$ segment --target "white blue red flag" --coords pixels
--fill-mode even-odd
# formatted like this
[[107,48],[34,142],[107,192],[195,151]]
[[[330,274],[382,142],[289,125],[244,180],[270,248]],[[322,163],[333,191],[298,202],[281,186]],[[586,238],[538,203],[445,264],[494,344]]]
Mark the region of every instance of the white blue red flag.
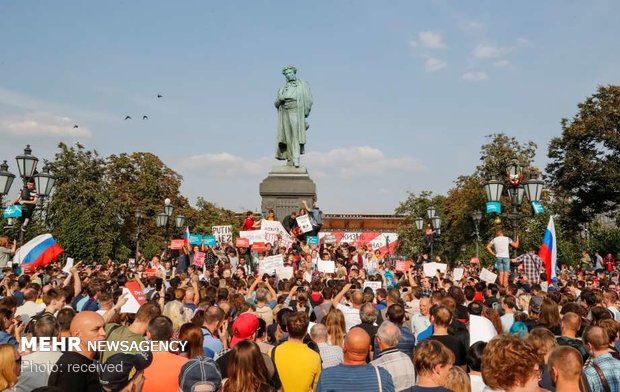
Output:
[[184,244],[185,246],[189,246],[190,244],[190,231],[188,226],[186,226],[186,229],[184,235]]
[[53,237],[51,234],[43,234],[34,238],[19,248],[15,254],[13,261],[15,263],[21,264],[23,270],[28,273],[32,272],[37,267],[42,266],[44,267],[52,261],[56,260],[59,255],[63,253],[63,250]]
[[542,244],[539,250],[539,257],[544,261],[548,284],[553,281],[557,281],[556,273],[557,265],[557,239],[553,217],[551,216],[546,230],[544,236]]

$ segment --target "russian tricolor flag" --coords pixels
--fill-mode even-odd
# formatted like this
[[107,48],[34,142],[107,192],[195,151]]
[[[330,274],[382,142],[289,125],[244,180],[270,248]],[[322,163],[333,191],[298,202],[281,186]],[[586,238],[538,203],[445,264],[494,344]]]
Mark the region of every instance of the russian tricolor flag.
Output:
[[40,266],[45,266],[58,257],[64,251],[56,241],[51,234],[47,234],[39,235],[18,249],[12,262],[21,264],[24,271],[32,271]]
[[543,242],[539,250],[539,255],[543,262],[544,260],[548,284],[553,281],[557,281],[556,271],[557,265],[557,239],[553,217],[551,216],[546,230],[544,235]]
[[184,235],[184,244],[185,246],[189,246],[190,244],[190,231],[188,226],[186,226],[186,229]]

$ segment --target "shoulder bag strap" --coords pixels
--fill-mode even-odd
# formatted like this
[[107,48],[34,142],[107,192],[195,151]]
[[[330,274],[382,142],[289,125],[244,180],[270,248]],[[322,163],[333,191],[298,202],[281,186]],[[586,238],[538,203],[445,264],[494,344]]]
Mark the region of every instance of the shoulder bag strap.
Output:
[[592,366],[596,371],[601,381],[603,388],[606,392],[611,392],[611,390],[608,382],[602,370],[597,364],[593,363],[592,362]]
[[378,382],[379,392],[382,392],[382,383],[380,374],[379,369],[378,367],[374,366],[373,366],[375,370],[377,377]]

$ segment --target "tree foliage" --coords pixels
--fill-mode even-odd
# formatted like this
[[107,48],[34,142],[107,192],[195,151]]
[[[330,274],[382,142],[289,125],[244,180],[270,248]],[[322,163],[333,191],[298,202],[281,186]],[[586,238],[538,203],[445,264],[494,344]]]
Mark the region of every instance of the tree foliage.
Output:
[[548,155],[551,161],[546,168],[549,180],[557,197],[567,199],[567,224],[575,230],[580,223],[590,222],[596,214],[607,213],[616,209],[620,200],[620,86],[600,86],[596,93],[578,105],[578,111],[572,119],[561,119],[562,135],[551,140]]

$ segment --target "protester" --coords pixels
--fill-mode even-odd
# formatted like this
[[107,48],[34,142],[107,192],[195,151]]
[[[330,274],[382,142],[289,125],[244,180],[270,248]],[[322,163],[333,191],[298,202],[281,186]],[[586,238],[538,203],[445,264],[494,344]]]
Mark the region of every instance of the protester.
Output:
[[620,361],[614,358],[609,351],[609,337],[605,330],[598,326],[590,326],[583,332],[583,341],[591,357],[586,364],[584,371],[584,375],[591,391],[615,391],[620,390]]
[[370,338],[366,332],[360,328],[353,328],[347,334],[343,347],[344,357],[343,363],[339,365],[325,369],[322,373],[316,388],[316,392],[330,391],[355,392],[372,392],[379,391],[390,392],[395,390],[391,375],[387,370],[366,363],[366,359],[370,346]]
[[428,339],[422,342],[417,346],[413,358],[414,368],[418,378],[415,386],[410,388],[405,392],[423,392],[427,391],[438,392],[452,392],[444,386],[447,381],[450,370],[454,364],[454,354],[444,345],[437,341]]
[[[18,382],[16,386],[16,391],[23,392],[28,392],[36,388],[47,386],[52,367],[45,365],[52,364],[56,364],[62,355],[60,352],[50,351],[37,351],[36,350],[22,356],[21,374]],[[60,326],[57,320],[51,314],[40,318],[34,326],[34,332],[33,336],[37,338],[56,338],[60,337]]]
[[[143,390],[145,392],[155,392],[164,390],[169,391],[178,390],[179,386],[178,376],[182,367],[188,359],[176,353],[161,351],[155,351],[153,354],[152,364],[144,371],[145,379]],[[173,325],[171,320],[165,316],[158,316],[149,321],[147,332],[147,337],[150,341],[157,342],[167,342],[171,340],[173,336]]]
[[143,387],[145,382],[144,371],[151,365],[153,358],[151,352],[141,352],[137,353],[118,353],[111,356],[108,360],[107,365],[100,373],[100,381],[103,392],[137,392],[144,391]]
[[277,390],[269,382],[270,378],[259,348],[254,342],[247,340],[242,340],[232,350],[228,365],[227,377],[224,381],[223,392],[234,392],[238,391],[257,392],[269,392]]
[[535,350],[529,345],[517,337],[512,335],[500,335],[491,340],[487,345],[484,351],[481,368],[483,380],[488,387],[508,392],[519,391],[537,391],[540,374],[539,359]]
[[384,321],[378,329],[376,336],[377,345],[379,349],[378,357],[370,363],[377,367],[383,368],[390,373],[394,385],[395,391],[401,391],[412,387],[415,383],[415,370],[412,361],[411,356],[407,355],[398,349],[399,341],[401,337],[401,330],[399,326],[389,321]]
[[508,277],[510,269],[510,247],[517,248],[519,247],[519,240],[518,235],[515,241],[504,235],[503,229],[498,229],[496,233],[496,237],[488,244],[486,248],[489,253],[496,258],[496,263],[495,265],[499,273],[499,285],[506,287],[508,284]]
[[583,363],[581,355],[576,349],[568,346],[558,346],[551,351],[548,360],[548,364],[553,384],[554,390],[559,391],[577,391],[586,390],[583,384],[582,373]]
[[20,375],[21,371],[22,359],[16,347],[9,344],[0,344],[0,391],[11,391],[16,384]]
[[482,358],[484,351],[488,343],[480,341],[471,345],[468,351],[467,356],[467,367],[469,372],[471,392],[483,392],[486,386],[482,378],[481,372]]
[[313,341],[318,345],[322,362],[322,368],[324,369],[338,365],[343,362],[343,351],[341,346],[330,344],[328,341],[328,330],[326,326],[322,324],[316,324],[311,327],[310,334]]

